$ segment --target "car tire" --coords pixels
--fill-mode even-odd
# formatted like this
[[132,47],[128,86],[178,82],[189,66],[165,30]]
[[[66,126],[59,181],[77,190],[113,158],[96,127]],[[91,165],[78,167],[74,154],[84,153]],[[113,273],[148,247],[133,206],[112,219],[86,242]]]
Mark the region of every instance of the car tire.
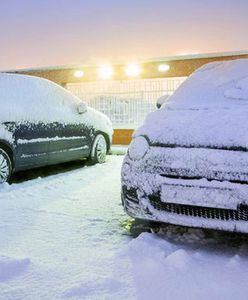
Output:
[[107,143],[105,138],[102,134],[98,134],[95,138],[91,151],[90,160],[91,163],[103,163],[106,161],[107,149]]
[[4,150],[0,148],[0,184],[8,181],[10,178],[12,171],[12,164],[11,160],[9,156]]

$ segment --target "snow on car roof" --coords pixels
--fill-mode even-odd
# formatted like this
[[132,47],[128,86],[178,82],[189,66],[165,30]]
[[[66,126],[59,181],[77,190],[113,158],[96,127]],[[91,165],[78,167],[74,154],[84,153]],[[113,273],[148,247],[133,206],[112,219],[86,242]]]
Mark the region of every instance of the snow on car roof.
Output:
[[205,65],[192,74],[178,89],[159,110],[148,115],[144,125],[134,135],[146,135],[153,143],[176,144],[186,146],[200,146],[221,147],[241,147],[248,148],[248,120],[247,116],[248,110],[248,59],[237,60],[222,62],[216,62]]
[[200,108],[204,107],[208,108],[213,107],[230,107],[243,105],[248,106],[248,101],[229,101],[232,100],[248,100],[248,59],[237,60],[222,62],[216,62],[205,65],[192,74],[170,98],[167,104],[176,107]]
[[[0,121],[15,121],[21,119],[25,119],[29,120],[33,119],[48,120],[54,118],[54,112],[56,111],[56,116],[64,120],[69,113],[76,110],[76,106],[80,100],[69,92],[58,85],[48,80],[32,76],[12,74],[0,74],[0,103],[1,107],[0,116]],[[49,117],[49,111],[48,107],[53,107],[51,114]]]

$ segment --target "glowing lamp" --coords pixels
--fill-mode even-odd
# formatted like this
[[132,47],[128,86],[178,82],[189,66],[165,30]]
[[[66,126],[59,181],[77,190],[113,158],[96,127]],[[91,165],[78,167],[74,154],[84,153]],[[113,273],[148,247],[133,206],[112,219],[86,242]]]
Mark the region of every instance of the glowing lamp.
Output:
[[103,65],[101,66],[100,66],[98,70],[98,74],[99,78],[104,79],[108,79],[112,78],[113,74],[113,68],[109,65]]
[[170,66],[166,64],[162,64],[158,66],[159,73],[160,72],[166,72],[170,70]]
[[74,73],[74,77],[76,78],[80,78],[84,76],[84,72],[81,70],[76,70]]
[[126,75],[130,77],[136,77],[140,75],[141,71],[141,67],[139,65],[135,64],[130,64],[126,67],[125,71]]

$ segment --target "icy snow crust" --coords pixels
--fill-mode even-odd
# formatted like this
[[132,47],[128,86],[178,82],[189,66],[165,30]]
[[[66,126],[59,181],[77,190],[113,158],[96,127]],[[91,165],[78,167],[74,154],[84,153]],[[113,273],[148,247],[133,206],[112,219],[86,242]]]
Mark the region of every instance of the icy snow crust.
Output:
[[222,235],[211,236],[207,237],[203,231],[199,230],[173,228],[169,226],[158,235],[146,233],[142,233],[138,238],[129,243],[129,254],[131,258],[135,280],[137,287],[137,299],[145,299],[143,300],[156,299],[160,300],[169,299],[178,300],[185,299],[189,300],[206,299],[220,300],[247,299],[247,283],[248,275],[246,267],[247,265],[247,245],[239,244],[237,253],[234,247],[227,246],[226,243],[235,245],[235,240],[228,239],[228,236]]
[[[83,122],[87,125],[92,126],[96,129],[100,129],[112,136],[111,122],[105,115],[91,108],[87,107],[87,112],[81,115],[77,111],[77,107],[82,101],[65,89],[54,83],[48,80],[36,77],[23,75],[11,74],[2,74],[0,76],[0,103],[1,107],[0,114],[0,123],[7,122],[26,123],[47,123],[58,122],[64,124],[80,123]],[[4,128],[0,127],[0,139],[5,139],[11,142],[12,138]]]
[[172,144],[188,146],[206,146],[222,148],[223,147],[241,147],[248,148],[248,59],[242,59],[225,62],[216,62],[208,64],[204,66],[190,76],[160,109],[148,115],[143,126],[136,131],[135,136],[146,135],[152,143]]

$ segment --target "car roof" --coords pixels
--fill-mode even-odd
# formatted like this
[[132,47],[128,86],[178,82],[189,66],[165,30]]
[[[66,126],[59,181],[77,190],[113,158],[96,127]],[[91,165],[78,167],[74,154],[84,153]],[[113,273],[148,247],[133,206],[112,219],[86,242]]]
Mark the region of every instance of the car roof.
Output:
[[[41,78],[27,75],[11,74],[2,73],[0,76],[0,103],[1,107],[0,116],[0,121],[8,121],[18,119],[24,119],[29,120],[34,119],[49,119],[48,112],[48,107],[52,108],[53,107],[62,118],[66,118],[66,115],[73,109],[77,106],[75,105],[81,101],[65,89],[58,85],[48,80]],[[50,115],[51,119],[54,116]]]

